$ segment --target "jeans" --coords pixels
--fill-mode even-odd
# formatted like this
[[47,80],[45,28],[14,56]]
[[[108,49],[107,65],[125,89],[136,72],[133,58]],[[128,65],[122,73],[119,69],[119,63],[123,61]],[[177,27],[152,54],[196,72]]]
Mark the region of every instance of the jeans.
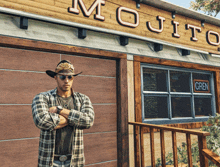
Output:
[[65,162],[57,161],[55,160],[53,163],[53,167],[70,167],[71,160],[63,161]]

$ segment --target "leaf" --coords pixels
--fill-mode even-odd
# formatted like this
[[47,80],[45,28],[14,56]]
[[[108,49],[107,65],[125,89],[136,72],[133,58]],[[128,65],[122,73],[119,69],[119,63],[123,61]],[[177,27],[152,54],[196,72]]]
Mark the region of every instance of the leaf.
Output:
[[190,2],[190,8],[195,10],[198,11],[200,10],[207,14],[213,16],[211,15],[217,16],[218,12],[219,14],[220,8],[220,1],[218,0],[195,0],[195,2],[193,1]]

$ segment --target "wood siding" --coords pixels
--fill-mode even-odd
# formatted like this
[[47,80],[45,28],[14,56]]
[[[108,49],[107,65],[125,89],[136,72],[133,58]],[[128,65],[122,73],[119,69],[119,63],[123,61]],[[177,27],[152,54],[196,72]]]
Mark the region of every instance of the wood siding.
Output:
[[[1,128],[0,133],[0,145],[1,149],[0,158],[0,167],[17,166],[21,163],[25,166],[37,166],[39,136],[40,130],[34,126],[31,110],[31,103],[35,95],[41,92],[56,88],[56,82],[44,73],[46,69],[54,70],[58,62],[62,59],[69,59],[74,65],[77,72],[83,71],[82,75],[75,77],[73,86],[74,90],[85,94],[89,96],[94,106],[95,114],[95,122],[92,128],[84,131],[86,166],[99,167],[103,165],[107,167],[114,167],[118,165],[117,154],[118,150],[117,145],[118,141],[117,137],[120,133],[117,126],[118,116],[118,112],[123,110],[121,120],[123,118],[127,103],[118,111],[118,107],[122,105],[117,102],[118,95],[117,80],[117,60],[86,57],[80,57],[81,51],[77,55],[71,55],[29,50],[10,48],[4,47],[0,47],[0,78],[2,82],[0,82],[1,91],[0,102],[0,124]],[[124,145],[128,145],[123,143],[126,139],[126,131],[127,127],[124,127],[128,120],[124,118],[123,127],[123,141],[119,141]],[[99,57],[95,54],[96,50],[87,50],[89,56]],[[50,44],[50,48],[55,48],[56,44]],[[20,43],[18,47],[23,47],[25,43]],[[111,56],[116,56],[118,53],[112,53]],[[126,93],[126,89],[122,88],[122,92]],[[108,57],[109,52],[106,52],[106,55],[101,55]],[[121,81],[123,86],[126,80],[126,76],[125,81]],[[128,160],[124,159],[121,164]],[[124,63],[118,63],[123,66]],[[123,97],[127,98],[127,94]],[[122,73],[122,76],[127,75]],[[122,149],[127,149],[123,147]]]
[[[49,0],[45,1],[41,0],[0,0],[0,6],[36,14],[55,18],[85,24],[108,29],[116,30],[145,37],[149,37],[151,38],[169,42],[174,44],[178,44],[195,49],[201,50],[214,53],[219,54],[218,48],[219,46],[210,45],[206,39],[207,32],[210,30],[218,32],[219,27],[206,23],[204,27],[201,27],[201,21],[190,18],[176,14],[176,18],[172,19],[171,12],[159,9],[143,4],[141,4],[141,8],[139,9],[136,8],[136,2],[132,0],[124,0],[120,1],[114,0],[109,0],[105,1],[105,5],[101,6],[101,15],[105,17],[104,21],[94,20],[95,9],[89,17],[85,17],[79,6],[78,9],[80,10],[79,14],[68,13],[68,8],[72,6],[72,0],[66,0],[65,2],[60,0]],[[136,28],[132,28],[120,25],[117,20],[116,12],[118,7],[121,6],[135,10],[139,13],[140,23]],[[165,18],[163,31],[160,33],[153,32],[148,29],[146,25],[147,22],[150,22],[153,28],[159,29],[159,22],[157,19],[157,15]],[[199,27],[201,28],[201,32],[195,31],[198,41],[191,41],[192,33],[192,29],[186,29],[186,24],[188,24]],[[121,18],[124,22],[134,23],[134,15],[128,12],[122,12]],[[174,26],[172,23],[173,20],[179,22],[178,31],[180,38],[173,37],[172,35]],[[94,0],[84,0],[85,5],[87,9],[93,4]],[[217,43],[215,35],[210,35],[210,40]]]

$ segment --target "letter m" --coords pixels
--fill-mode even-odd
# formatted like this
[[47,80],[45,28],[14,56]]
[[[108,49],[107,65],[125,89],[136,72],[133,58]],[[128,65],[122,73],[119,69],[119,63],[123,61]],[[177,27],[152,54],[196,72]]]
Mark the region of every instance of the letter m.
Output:
[[75,13],[75,14],[79,14],[79,9],[77,8],[78,4],[79,4],[84,15],[84,16],[89,17],[96,8],[96,15],[95,13],[94,18],[100,20],[104,21],[105,17],[104,19],[104,16],[101,16],[101,5],[105,5],[105,0],[95,0],[88,10],[87,10],[85,5],[83,1],[84,0],[73,0],[73,7],[69,7],[68,10],[68,12]]

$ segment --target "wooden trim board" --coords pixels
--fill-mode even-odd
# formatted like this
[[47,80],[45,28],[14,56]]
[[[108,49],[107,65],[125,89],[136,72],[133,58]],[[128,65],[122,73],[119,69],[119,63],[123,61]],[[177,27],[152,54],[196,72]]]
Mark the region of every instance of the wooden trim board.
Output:
[[0,36],[0,46],[17,48],[21,49],[25,49],[42,51],[49,52],[53,52],[65,54],[76,55],[90,57],[106,58],[113,59],[126,59],[127,57],[127,55],[122,53],[113,52],[96,49],[92,49],[74,46],[59,44],[52,43],[40,41],[25,39],[9,37],[4,36]]

